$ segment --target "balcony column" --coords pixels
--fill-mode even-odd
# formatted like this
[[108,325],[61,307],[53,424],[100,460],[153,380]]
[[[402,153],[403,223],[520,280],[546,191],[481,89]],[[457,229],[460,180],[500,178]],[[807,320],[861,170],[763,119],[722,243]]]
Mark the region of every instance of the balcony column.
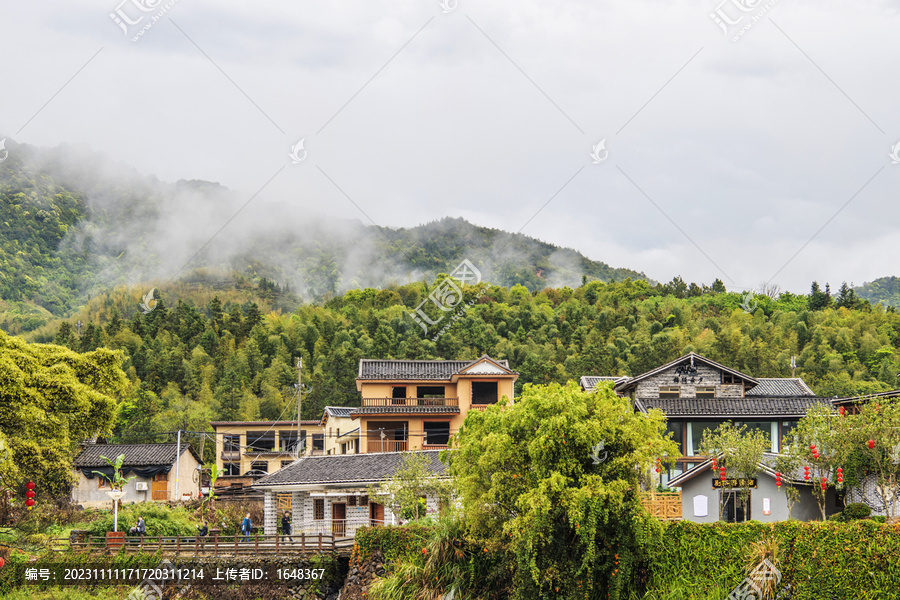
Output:
[[302,525],[304,522],[304,515],[307,502],[309,497],[308,492],[295,491],[291,493],[292,500],[291,504],[292,520],[292,534],[295,535],[302,533]]
[[264,534],[269,535],[273,535],[277,533],[277,509],[275,492],[271,491],[264,491]]

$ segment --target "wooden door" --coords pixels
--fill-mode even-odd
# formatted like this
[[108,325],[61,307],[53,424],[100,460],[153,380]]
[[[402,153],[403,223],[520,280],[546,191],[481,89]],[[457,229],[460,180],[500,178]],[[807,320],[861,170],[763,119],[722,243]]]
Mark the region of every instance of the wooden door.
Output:
[[151,488],[151,499],[154,501],[168,501],[168,488],[167,490],[168,477],[168,473],[159,473],[153,477]]
[[335,537],[342,537],[345,535],[346,513],[346,503],[332,503],[332,532]]
[[384,505],[376,503],[372,502],[374,503],[370,503],[370,521],[372,526],[380,526],[384,524]]

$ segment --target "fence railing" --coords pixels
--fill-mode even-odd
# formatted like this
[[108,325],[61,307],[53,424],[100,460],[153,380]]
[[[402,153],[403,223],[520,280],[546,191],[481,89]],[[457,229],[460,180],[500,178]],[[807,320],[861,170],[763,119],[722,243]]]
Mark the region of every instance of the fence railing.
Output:
[[331,536],[335,538],[350,538],[354,537],[358,529],[363,527],[382,526],[390,523],[383,520],[366,519],[361,521],[332,519],[328,520],[320,520],[306,521],[292,526],[292,535],[296,535],[301,533],[310,536],[320,535]]
[[648,494],[641,497],[641,502],[651,515],[662,520],[682,520],[682,510],[681,493],[658,493],[653,495]]
[[362,407],[371,406],[381,407],[384,406],[459,406],[458,397],[447,397],[445,398],[362,398],[361,403]]
[[[59,539],[51,547],[58,550],[67,548],[81,552],[118,552],[123,551],[127,553],[158,552],[169,555],[182,556],[216,556],[231,557],[274,554],[304,554],[330,552],[342,546],[330,532],[321,532],[311,533],[300,531],[289,536],[257,534],[246,536],[240,535],[180,536],[151,536],[116,538],[108,538],[101,536],[85,536],[77,540]],[[68,547],[64,545],[64,541],[69,541]]]
[[391,440],[387,439],[383,440],[377,437],[368,439],[367,448],[368,452],[370,453],[393,452],[406,451],[408,446],[408,440]]

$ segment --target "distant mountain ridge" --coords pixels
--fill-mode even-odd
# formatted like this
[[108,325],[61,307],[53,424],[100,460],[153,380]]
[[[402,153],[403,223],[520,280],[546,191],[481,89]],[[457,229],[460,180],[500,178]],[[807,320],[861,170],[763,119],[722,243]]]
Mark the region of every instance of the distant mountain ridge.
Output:
[[533,291],[550,286],[580,286],[583,277],[602,280],[647,279],[643,273],[588,259],[577,251],[450,217],[411,228],[378,228],[353,220],[314,216],[289,200],[255,200],[254,211],[246,211],[218,235],[221,226],[245,204],[247,198],[216,183],[196,180],[165,183],[85,147],[64,145],[48,150],[8,141],[9,159],[0,165],[0,328],[12,318],[21,332],[36,328],[51,317],[69,314],[88,298],[120,285],[135,287],[144,282],[200,277],[227,280],[235,275],[246,280],[274,282],[305,300],[317,300],[358,287],[381,287],[434,278],[439,272],[450,273],[464,258],[473,262],[485,280],[503,286],[523,285]]
[[872,303],[880,303],[884,305],[900,308],[900,277],[889,276],[876,279],[873,281],[854,288],[858,296]]

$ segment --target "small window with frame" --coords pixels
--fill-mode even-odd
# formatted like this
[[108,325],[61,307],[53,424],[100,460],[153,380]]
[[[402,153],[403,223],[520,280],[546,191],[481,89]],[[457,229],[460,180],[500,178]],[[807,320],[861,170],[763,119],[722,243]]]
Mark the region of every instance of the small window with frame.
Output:
[[659,386],[659,399],[673,399],[681,397],[681,390],[680,386]]
[[314,498],[313,515],[313,520],[324,520],[325,508],[324,504],[325,502],[324,498]]
[[698,386],[695,390],[695,396],[698,398],[711,399],[716,397],[716,386]]

